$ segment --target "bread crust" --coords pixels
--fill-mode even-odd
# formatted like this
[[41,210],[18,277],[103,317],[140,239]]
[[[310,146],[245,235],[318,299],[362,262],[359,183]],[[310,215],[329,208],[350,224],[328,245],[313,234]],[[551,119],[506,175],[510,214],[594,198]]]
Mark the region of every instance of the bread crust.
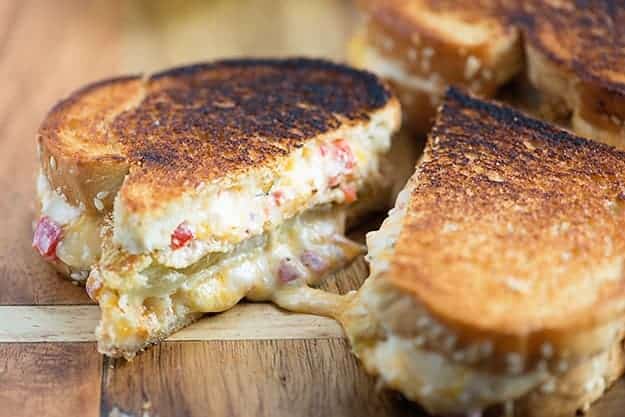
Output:
[[[457,1],[434,1],[428,0],[404,1],[396,0],[386,1],[371,0],[363,2],[365,11],[369,17],[366,33],[368,44],[390,58],[402,62],[409,72],[417,76],[428,77],[433,73],[437,74],[449,84],[466,85],[473,83],[477,93],[491,94],[501,82],[520,70],[521,58],[521,50],[518,30],[503,19],[500,13],[499,1],[487,0],[476,0],[459,9]],[[475,71],[466,71],[468,58],[477,59]]]
[[[508,24],[499,14],[499,1],[485,0],[471,2],[460,9],[455,1],[434,2],[428,0],[410,1],[386,1],[370,0],[361,2],[368,19],[364,29],[353,43],[352,60],[356,64],[380,73],[393,83],[401,101],[404,114],[404,122],[414,131],[425,135],[432,124],[432,120],[446,87],[451,84],[464,87],[475,93],[488,97],[493,96],[499,87],[522,70],[523,57],[519,33],[516,27]],[[366,58],[367,52],[357,49],[370,49],[403,72],[403,76],[419,80],[419,83],[438,85],[432,92],[410,86],[384,73]]]
[[372,74],[322,60],[295,58],[228,60],[173,69],[144,78],[134,76],[103,81],[80,90],[53,108],[43,123],[39,133],[43,167],[54,187],[60,188],[70,201],[96,212],[103,206],[93,200],[99,193],[108,195],[102,201],[106,212],[118,190],[125,205],[135,212],[150,211],[202,184],[236,179],[240,175],[260,166],[270,166],[314,137],[369,120],[371,113],[394,106],[399,114],[398,105],[387,86]]
[[625,148],[625,132],[622,127],[625,116],[625,74],[622,69],[625,62],[625,32],[622,27],[625,20],[625,3],[621,0],[605,0],[592,2],[588,4],[574,4],[570,2],[547,2],[533,0],[510,8],[509,20],[523,31],[530,78],[534,84],[554,95],[564,98],[573,112],[572,125],[577,132],[621,148]]
[[625,153],[609,146],[577,137],[501,105],[476,99],[450,88],[428,141],[423,162],[419,165],[416,176],[417,183],[391,265],[390,281],[401,291],[412,296],[436,319],[457,334],[460,340],[493,340],[496,351],[517,353],[534,363],[539,359],[542,346],[547,342],[564,356],[579,357],[594,354],[611,340],[615,330],[611,324],[625,316],[625,239],[622,233],[625,228]]
[[[444,84],[466,87],[472,92],[490,98],[502,84],[525,68],[532,83],[542,91],[565,102],[572,115],[570,124],[577,133],[625,149],[625,74],[622,69],[625,62],[625,0],[604,0],[588,2],[529,0],[531,1],[481,0],[467,2],[458,7],[458,2],[450,0],[440,1],[422,0],[401,1],[362,0],[362,8],[370,18],[366,26],[366,43],[374,48],[388,60],[402,63],[408,74],[425,80],[436,74]],[[410,109],[427,106],[431,98],[427,97],[419,103],[404,103],[407,115],[416,113]],[[414,126],[427,125],[427,119],[417,117]],[[468,55],[476,58],[468,65]],[[423,49],[429,49],[427,56],[422,56]],[[484,71],[489,71],[491,77],[485,77]]]

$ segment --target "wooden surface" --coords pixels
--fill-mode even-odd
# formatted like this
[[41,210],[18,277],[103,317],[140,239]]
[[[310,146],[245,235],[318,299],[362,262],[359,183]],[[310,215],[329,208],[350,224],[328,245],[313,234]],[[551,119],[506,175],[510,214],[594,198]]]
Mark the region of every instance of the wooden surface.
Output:
[[[236,55],[316,55],[340,59],[354,20],[351,6],[347,0],[231,0],[153,1],[7,0],[0,2],[0,186],[0,229],[4,233],[0,250],[0,417],[39,416],[93,416],[146,417],[226,415],[253,416],[383,416],[424,415],[418,408],[394,393],[376,389],[375,379],[365,374],[350,352],[339,326],[329,319],[285,313],[263,304],[245,304],[225,314],[208,317],[128,362],[103,358],[96,352],[93,333],[98,311],[81,289],[58,277],[30,248],[36,162],[34,136],[39,123],[54,102],[86,82],[121,73],[147,71],[193,61]],[[325,285],[329,290],[344,292],[357,287],[368,272],[362,258],[349,269],[334,276]],[[593,416],[625,416],[625,383],[621,382],[589,413]]]

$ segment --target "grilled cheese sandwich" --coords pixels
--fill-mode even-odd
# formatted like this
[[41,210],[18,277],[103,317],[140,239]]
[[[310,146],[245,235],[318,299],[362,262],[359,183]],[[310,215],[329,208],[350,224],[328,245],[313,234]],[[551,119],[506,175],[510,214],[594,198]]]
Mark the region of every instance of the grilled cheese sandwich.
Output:
[[42,255],[76,280],[85,281],[88,294],[101,305],[102,319],[97,332],[101,352],[130,358],[140,349],[163,338],[205,313],[224,311],[245,297],[255,300],[273,300],[283,288],[308,287],[328,273],[344,265],[362,252],[362,248],[344,237],[345,218],[385,205],[390,184],[383,170],[400,117],[399,104],[386,86],[371,74],[323,61],[295,59],[287,60],[234,60],[174,69],[147,78],[125,77],[88,86],[57,105],[43,123],[39,137],[42,170],[38,182],[40,209],[33,244]]
[[625,370],[625,295],[624,254],[625,152],[575,136],[499,104],[483,101],[455,89],[448,90],[420,163],[380,229],[367,235],[370,275],[359,291],[330,301],[334,306],[320,308],[320,313],[332,315],[342,323],[353,349],[369,372],[378,375],[383,385],[396,389],[437,415],[480,415],[497,409],[507,415],[568,416],[587,409]]
[[538,117],[574,130],[578,134],[621,148],[625,147],[623,103],[625,93],[623,72],[625,36],[621,29],[624,18],[625,4],[619,1],[601,1],[589,2],[529,0],[523,1],[476,0],[471,2],[418,0],[402,1],[362,0],[360,4],[365,20],[351,44],[351,60],[355,65],[369,69],[381,75],[394,85],[402,102],[405,124],[415,132],[425,135],[432,125],[436,108],[448,85],[460,86],[483,97],[498,97]]

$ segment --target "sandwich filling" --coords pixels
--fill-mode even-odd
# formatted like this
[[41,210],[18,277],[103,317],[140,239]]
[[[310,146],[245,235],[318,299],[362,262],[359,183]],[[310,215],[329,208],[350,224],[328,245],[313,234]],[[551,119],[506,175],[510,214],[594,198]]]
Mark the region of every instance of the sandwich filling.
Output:
[[[477,366],[493,355],[493,345],[486,342],[475,343],[475,349],[454,350],[456,338],[452,330],[437,322],[409,296],[404,294],[389,283],[387,277],[394,252],[394,245],[399,236],[409,199],[414,185],[414,177],[399,195],[396,204],[379,230],[367,235],[368,256],[371,274],[359,291],[346,305],[339,317],[355,353],[363,362],[368,371],[378,375],[384,384],[400,391],[407,397],[422,404],[430,413],[443,414],[480,415],[483,410],[496,405],[504,408],[510,416],[516,400],[528,396],[555,394],[569,397],[577,386],[587,387],[586,398],[595,393],[595,398],[609,385],[608,376],[593,364],[609,362],[608,354],[611,347],[590,357],[565,360],[556,358],[549,344],[542,345],[543,360],[531,368],[522,367],[522,358],[508,354],[508,368],[500,371]],[[415,319],[420,332],[407,334],[396,329],[392,322],[407,320],[407,312]],[[616,335],[614,346],[620,347],[622,331]],[[586,379],[579,385],[580,374]],[[602,387],[597,395],[598,383]]]
[[[353,59],[358,65],[369,69],[400,86],[403,91],[413,91],[427,95],[432,106],[436,106],[439,102],[445,90],[446,85],[442,77],[435,72],[431,72],[428,77],[420,77],[413,74],[398,60],[382,55],[376,48],[365,43],[364,39],[361,41],[355,41],[352,50]],[[406,97],[402,97],[404,101],[409,101]],[[420,59],[415,57],[415,60]]]
[[54,190],[44,173],[40,171],[37,180],[37,192],[39,203],[39,220],[35,226],[33,245],[44,258],[60,266],[76,281],[84,281],[87,277],[90,267],[100,258],[100,233],[102,218],[88,214],[84,207],[71,205],[60,191]]
[[190,267],[176,268],[164,265],[156,254],[132,255],[115,249],[111,239],[110,231],[106,234],[102,259],[87,280],[87,290],[90,296],[100,304],[102,318],[97,330],[100,351],[110,355],[132,357],[134,353],[148,344],[156,342],[205,313],[219,312],[230,308],[244,298],[256,301],[288,298],[288,293],[294,289],[314,284],[324,275],[343,266],[363,252],[364,248],[344,238],[345,209],[334,206],[325,206],[309,210],[287,221],[271,231],[249,239],[236,246],[230,252],[209,254]]

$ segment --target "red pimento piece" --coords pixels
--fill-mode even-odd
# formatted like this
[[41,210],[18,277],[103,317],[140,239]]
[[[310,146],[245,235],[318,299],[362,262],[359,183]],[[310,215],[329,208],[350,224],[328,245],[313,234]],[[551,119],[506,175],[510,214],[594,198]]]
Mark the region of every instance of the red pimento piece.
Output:
[[300,273],[295,266],[291,263],[289,258],[284,258],[280,263],[278,270],[278,276],[279,280],[283,283],[287,283],[292,281],[296,279],[300,276]]
[[36,226],[34,233],[32,245],[40,254],[44,259],[52,261],[57,260],[56,249],[62,237],[62,229],[60,225],[55,222],[48,216],[42,216]]
[[274,199],[275,204],[279,207],[284,201],[284,199],[285,197],[283,192],[279,190],[272,192],[272,195]]
[[349,144],[343,139],[338,139],[333,142],[333,157],[341,162],[347,171],[347,173],[351,172],[354,168],[356,164],[356,160]]
[[188,242],[194,238],[193,232],[191,229],[189,224],[184,220],[172,233],[170,247],[175,250],[184,247]]
[[301,263],[311,270],[316,272],[320,272],[326,270],[328,266],[327,262],[317,253],[309,250],[305,250],[300,257]]
[[357,200],[357,192],[355,186],[354,186],[350,184],[344,184],[340,187],[344,194],[345,202],[350,203],[352,203]]
[[340,182],[340,177],[338,176],[330,176],[328,179],[328,186],[332,188],[337,186]]

